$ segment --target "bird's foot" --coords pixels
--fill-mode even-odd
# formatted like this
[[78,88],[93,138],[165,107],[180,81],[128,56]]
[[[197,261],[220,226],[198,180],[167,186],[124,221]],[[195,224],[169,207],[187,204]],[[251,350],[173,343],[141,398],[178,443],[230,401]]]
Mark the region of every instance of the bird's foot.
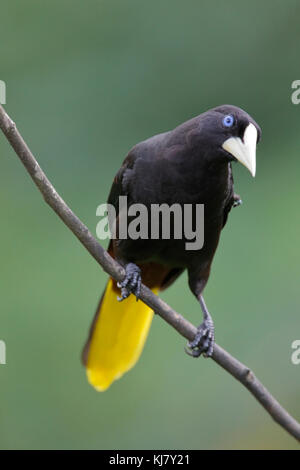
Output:
[[213,352],[214,344],[214,326],[212,322],[208,320],[204,320],[202,324],[197,328],[197,332],[194,340],[187,343],[187,348],[185,348],[186,353],[193,357],[199,357],[202,353],[206,357],[211,357]]
[[118,301],[121,301],[127,298],[131,293],[135,294],[138,300],[140,294],[141,288],[141,271],[139,267],[133,263],[127,263],[125,270],[126,272],[125,277],[121,283],[120,281],[117,285],[121,290],[121,297],[117,297]]
[[238,194],[234,194],[234,198],[233,207],[237,207],[241,205],[242,205],[243,202],[241,198]]

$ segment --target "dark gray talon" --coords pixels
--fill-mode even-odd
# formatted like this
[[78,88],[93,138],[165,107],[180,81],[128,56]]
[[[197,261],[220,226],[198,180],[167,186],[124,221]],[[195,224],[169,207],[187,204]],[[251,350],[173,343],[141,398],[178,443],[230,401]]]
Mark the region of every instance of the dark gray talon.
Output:
[[237,199],[239,200],[234,201],[233,207],[237,207],[241,205],[242,205],[243,201],[241,199]]
[[243,202],[242,201],[241,197],[239,195],[235,193],[234,196],[234,198],[233,207],[237,207],[241,205],[242,205]]
[[138,300],[140,294],[141,288],[141,271],[139,267],[133,263],[127,263],[125,270],[126,272],[125,277],[121,283],[120,281],[117,285],[121,290],[121,297],[117,297],[117,301],[121,301],[127,298],[131,293],[135,294]]
[[187,354],[193,357],[199,357],[202,353],[204,357],[211,357],[213,353],[214,341],[214,327],[212,323],[208,321],[204,321],[198,328],[195,337],[193,341],[188,342],[187,347],[185,350]]

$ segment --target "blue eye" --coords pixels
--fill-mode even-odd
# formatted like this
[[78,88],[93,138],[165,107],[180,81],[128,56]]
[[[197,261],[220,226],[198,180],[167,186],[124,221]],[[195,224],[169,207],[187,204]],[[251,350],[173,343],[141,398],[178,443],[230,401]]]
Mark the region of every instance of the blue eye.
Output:
[[234,117],[231,115],[226,115],[223,119],[223,125],[226,127],[232,127],[234,123]]

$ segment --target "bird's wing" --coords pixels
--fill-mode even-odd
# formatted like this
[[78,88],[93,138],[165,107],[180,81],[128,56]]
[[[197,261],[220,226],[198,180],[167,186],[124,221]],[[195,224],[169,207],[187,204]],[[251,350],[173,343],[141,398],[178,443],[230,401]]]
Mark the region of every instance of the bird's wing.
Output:
[[225,204],[224,208],[223,217],[223,223],[222,227],[223,229],[228,219],[228,215],[234,204],[234,183],[232,169],[231,164],[229,164],[228,169],[229,167],[228,182],[228,193]]
[[138,153],[136,152],[134,147],[128,154],[124,160],[122,165],[115,177],[111,188],[107,202],[115,207],[116,210],[118,210],[118,200],[119,196],[127,194],[126,187],[126,179],[127,175],[131,172],[138,157]]
[[[118,216],[118,211],[119,207],[118,200],[119,196],[126,195],[130,197],[129,189],[127,184],[133,170],[136,161],[139,157],[139,151],[135,146],[127,155],[115,177],[112,185],[108,199],[108,203],[113,205],[115,207],[117,218]],[[168,268],[170,267],[160,265],[159,263],[149,262],[141,265],[143,283],[144,282],[149,288],[158,287],[162,290],[170,286],[184,270],[183,268]],[[117,244],[115,240],[111,240],[108,249],[109,254],[114,258],[116,257]]]

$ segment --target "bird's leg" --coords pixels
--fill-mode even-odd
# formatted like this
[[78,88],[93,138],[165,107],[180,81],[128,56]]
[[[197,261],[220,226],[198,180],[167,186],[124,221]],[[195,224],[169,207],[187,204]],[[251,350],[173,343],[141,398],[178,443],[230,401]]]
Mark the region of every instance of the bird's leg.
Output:
[[188,342],[186,352],[193,357],[199,357],[203,353],[204,357],[211,357],[213,352],[214,342],[214,324],[211,316],[207,308],[202,295],[199,295],[198,299],[203,313],[203,321],[197,329],[196,335],[193,341]]
[[243,203],[241,198],[240,195],[239,195],[235,193],[234,192],[233,201],[234,199],[233,206],[233,207],[237,207]]
[[138,300],[140,294],[141,288],[141,271],[139,267],[133,263],[128,263],[125,267],[125,276],[122,282],[120,282],[117,284],[121,291],[121,297],[118,297],[118,301],[121,301],[127,298],[131,293],[135,294]]

